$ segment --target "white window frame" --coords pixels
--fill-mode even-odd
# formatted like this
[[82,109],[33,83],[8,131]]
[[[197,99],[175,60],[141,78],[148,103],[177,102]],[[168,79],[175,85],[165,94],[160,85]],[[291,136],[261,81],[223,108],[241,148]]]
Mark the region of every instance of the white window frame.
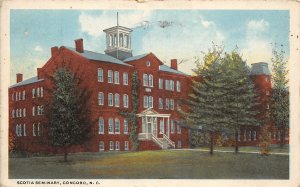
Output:
[[104,134],[104,125],[105,127],[104,122],[104,118],[103,117],[99,117],[98,124],[98,134]]
[[173,91],[174,91],[174,81],[172,80],[170,80],[170,90]]
[[120,120],[117,118],[115,118],[115,134],[120,134]]
[[174,110],[174,99],[170,99],[170,109],[173,110]]
[[153,108],[153,97],[151,96],[149,96],[148,101],[148,106],[149,108]]
[[22,109],[19,109],[19,117],[22,117]]
[[108,134],[114,134],[114,122],[113,118],[109,118],[108,123],[109,128],[108,129]]
[[120,95],[117,93],[115,93],[114,97],[115,107],[119,107],[120,105]]
[[257,132],[255,131],[253,131],[253,140],[256,141],[257,139]]
[[114,101],[113,96],[112,92],[111,94],[110,92],[108,95],[108,106],[113,106]]
[[125,72],[123,74],[123,85],[128,85],[128,74],[129,73]]
[[41,94],[40,92],[41,97],[43,97],[44,93],[43,88],[42,86],[40,89]]
[[108,83],[113,83],[113,71],[112,70],[108,70],[108,81],[107,79]]
[[129,98],[127,94],[124,94],[123,97],[123,106],[124,108],[128,108],[129,107],[128,103],[129,104],[128,98],[129,100]]
[[174,134],[175,132],[175,124],[173,119],[171,119],[171,134]]
[[147,74],[143,74],[143,86],[148,86],[148,75]]
[[164,120],[160,120],[160,127],[159,125],[160,129],[159,127],[160,131],[159,133],[161,134],[164,134]]
[[117,71],[115,71],[114,74],[114,84],[120,84],[119,76],[119,72]]
[[166,101],[165,105],[165,109],[168,110],[169,110],[170,107],[169,102],[169,98],[166,98],[165,103]]
[[149,87],[153,87],[153,76],[154,75],[150,74],[148,76],[148,85]]
[[163,89],[163,81],[164,83],[163,79],[159,78],[159,89]]
[[169,80],[165,80],[165,90],[169,90]]
[[19,136],[19,125],[17,124],[15,128],[16,136]]
[[98,105],[104,105],[104,93],[103,92],[99,92],[98,95]]
[[26,93],[24,89],[22,96],[23,94],[22,98],[23,96],[23,100],[25,100],[25,97]]
[[124,143],[124,151],[128,151],[129,149],[129,143],[130,142],[126,141]]
[[120,143],[121,142],[117,141],[115,143],[115,150],[118,151],[120,150]]
[[23,117],[26,117],[26,108],[23,108]]
[[98,82],[104,82],[103,69],[102,68],[98,68]]
[[143,102],[144,100],[143,104],[144,102],[144,108],[148,108],[148,96],[144,96],[143,99],[144,97]]
[[179,92],[181,91],[181,85],[180,81],[176,81],[176,91]]
[[41,134],[41,130],[40,123],[38,123],[37,126],[37,136],[40,136]]
[[35,128],[35,123],[33,123],[32,132],[34,137],[35,135],[36,137]]
[[18,92],[18,98],[19,96],[18,100],[21,100],[21,92]]
[[100,141],[99,144],[99,151],[104,151],[104,141]]
[[23,136],[26,136],[26,124],[23,124]]
[[124,119],[124,122],[123,126],[124,124],[124,128],[123,131],[124,129],[124,134],[128,134],[128,120],[126,119]]
[[149,67],[151,66],[151,62],[150,61],[146,61],[146,66]]
[[159,98],[159,109],[163,109],[164,103],[164,102],[163,98]]
[[112,141],[110,141],[110,142],[109,146],[110,144],[109,149],[110,151],[114,150],[114,142]]
[[38,97],[40,97],[40,90],[39,86],[36,90],[37,96]]

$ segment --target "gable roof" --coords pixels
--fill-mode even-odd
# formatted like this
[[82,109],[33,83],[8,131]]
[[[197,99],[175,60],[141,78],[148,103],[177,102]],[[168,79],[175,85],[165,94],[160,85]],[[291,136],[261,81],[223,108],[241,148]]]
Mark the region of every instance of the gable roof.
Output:
[[122,61],[111,56],[105,54],[93,52],[92,51],[84,50],[84,52],[82,53],[77,52],[75,48],[69,47],[64,47],[79,55],[87,59],[91,60],[107,62],[121,65],[130,66],[132,65],[125,63]]
[[184,75],[188,75],[180,71],[173,69],[168,66],[164,65],[160,65],[159,68],[159,70],[171,73],[179,74]]
[[8,88],[18,87],[16,86],[21,86],[37,82],[43,81],[45,79],[38,79],[36,75],[35,77],[30,78],[18,83],[12,85]]

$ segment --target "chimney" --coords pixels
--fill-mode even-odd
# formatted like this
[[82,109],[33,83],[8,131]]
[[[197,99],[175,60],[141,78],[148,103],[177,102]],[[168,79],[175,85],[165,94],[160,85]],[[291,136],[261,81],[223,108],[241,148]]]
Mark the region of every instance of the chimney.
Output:
[[75,47],[77,52],[82,53],[83,53],[84,50],[83,45],[83,39],[78,39],[76,40],[75,41]]
[[58,47],[56,46],[54,47],[52,47],[51,50],[51,56],[55,56],[56,55],[58,51]]
[[177,59],[171,59],[171,68],[175,70],[177,70]]
[[23,74],[19,73],[17,74],[16,75],[17,83],[18,83],[23,81]]

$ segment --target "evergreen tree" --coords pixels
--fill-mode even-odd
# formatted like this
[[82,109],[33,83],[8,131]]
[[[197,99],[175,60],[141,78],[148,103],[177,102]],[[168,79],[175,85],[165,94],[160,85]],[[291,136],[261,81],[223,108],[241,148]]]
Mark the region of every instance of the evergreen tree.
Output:
[[274,120],[277,127],[281,131],[280,135],[281,135],[280,141],[281,139],[281,146],[284,145],[284,129],[288,130],[289,128],[289,100],[288,81],[287,76],[288,72],[287,67],[287,61],[284,56],[285,51],[281,50],[279,52],[275,45],[273,52],[273,56],[271,60],[273,64],[273,72],[272,79],[273,83],[272,98],[272,111]]
[[222,69],[223,79],[227,85],[223,90],[227,93],[224,97],[224,102],[225,106],[224,111],[226,117],[225,117],[228,127],[234,131],[235,141],[235,152],[238,153],[238,134],[242,126],[255,125],[260,125],[260,122],[256,119],[257,111],[254,110],[257,105],[257,96],[251,79],[250,78],[250,71],[246,63],[236,51],[234,51],[229,54],[225,54],[222,65]]
[[88,140],[90,136],[91,125],[92,123],[89,116],[90,112],[87,105],[87,101],[89,97],[89,94],[87,90],[80,88],[80,79],[74,74],[70,71],[69,71],[64,67],[60,68],[55,72],[53,77],[54,89],[51,101],[46,112],[48,119],[48,136],[50,145],[60,148],[64,149],[64,161],[67,161],[68,149],[73,145],[78,145],[82,144]]
[[208,53],[204,55],[203,59],[203,63],[197,63],[197,67],[194,71],[198,77],[200,77],[201,81],[194,81],[192,86],[193,92],[189,97],[187,101],[188,111],[183,113],[186,123],[191,127],[196,128],[201,124],[203,131],[209,133],[210,139],[210,153],[212,156],[213,152],[214,137],[224,126],[223,105],[222,99],[224,95],[224,88],[225,84],[222,79],[220,65],[222,58],[221,56],[223,49],[213,45],[213,49],[208,51]]

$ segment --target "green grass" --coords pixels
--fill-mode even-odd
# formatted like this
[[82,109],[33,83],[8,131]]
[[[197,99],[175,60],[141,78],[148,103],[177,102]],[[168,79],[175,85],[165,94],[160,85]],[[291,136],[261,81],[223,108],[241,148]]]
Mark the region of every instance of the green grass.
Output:
[[19,158],[10,158],[10,168],[9,172],[10,178],[31,178],[35,179],[42,178],[121,178],[139,178],[158,179],[162,178],[173,179],[177,178],[192,179],[285,179],[289,179],[289,157],[285,155],[275,155],[263,156],[256,154],[250,154],[242,153],[238,154],[230,153],[216,153],[211,157],[207,152],[184,150],[168,150],[166,151],[121,152],[95,153],[84,153],[70,154],[68,163],[61,162],[63,156],[41,157]]

